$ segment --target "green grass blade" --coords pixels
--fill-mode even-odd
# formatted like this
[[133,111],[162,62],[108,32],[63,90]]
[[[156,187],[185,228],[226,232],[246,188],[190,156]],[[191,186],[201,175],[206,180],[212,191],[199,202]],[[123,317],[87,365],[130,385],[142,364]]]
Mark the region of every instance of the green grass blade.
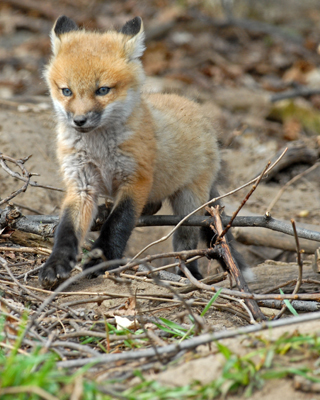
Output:
[[220,288],[214,295],[210,300],[208,303],[205,307],[201,314],[202,318],[205,315],[210,308],[211,306],[216,300],[219,296],[222,290],[222,288]]
[[[285,299],[283,300],[285,304],[288,309],[294,316],[298,316],[299,315],[297,311],[294,308],[288,299]],[[282,295],[284,294],[282,290],[280,288],[279,290]]]

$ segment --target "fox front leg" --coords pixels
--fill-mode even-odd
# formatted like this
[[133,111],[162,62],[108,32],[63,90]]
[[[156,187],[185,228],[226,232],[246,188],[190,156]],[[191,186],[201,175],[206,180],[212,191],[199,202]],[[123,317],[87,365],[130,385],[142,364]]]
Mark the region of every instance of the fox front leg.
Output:
[[[135,216],[135,208],[132,200],[128,198],[121,201],[113,210],[102,227],[99,238],[95,242],[92,249],[98,249],[102,250],[105,259],[108,260],[121,259],[128,240],[135,226],[136,219]],[[83,268],[87,269],[104,261],[100,258],[93,259],[86,263]],[[90,274],[89,277],[94,278],[104,273],[106,269],[104,268]]]
[[[137,179],[137,182],[133,182],[129,187],[123,187],[116,199],[114,207],[104,224],[103,224],[99,238],[94,242],[93,249],[101,249],[105,259],[110,260],[121,259],[123,255],[127,242],[136,224],[137,219],[141,214],[146,204],[151,185],[151,181],[147,179]],[[103,261],[100,257],[99,259],[93,259],[84,265],[83,269],[87,269]],[[116,268],[115,266],[110,268],[103,268],[91,274],[90,277],[93,278],[104,273],[104,271]],[[160,208],[159,203],[156,208]]]
[[39,273],[39,280],[41,285],[45,288],[52,289],[61,283],[69,277],[73,268],[76,264],[79,246],[82,240],[90,226],[96,209],[96,196],[92,193],[84,192],[78,193],[74,189],[68,193],[62,207],[62,212],[59,225],[55,233],[55,241],[52,253]]

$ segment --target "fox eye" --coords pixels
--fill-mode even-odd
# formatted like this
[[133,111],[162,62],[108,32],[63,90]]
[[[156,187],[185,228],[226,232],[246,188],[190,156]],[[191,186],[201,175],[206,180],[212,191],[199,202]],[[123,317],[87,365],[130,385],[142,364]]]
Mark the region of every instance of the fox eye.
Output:
[[62,91],[63,95],[66,96],[70,96],[72,95],[72,91],[68,88],[63,88]]
[[100,87],[100,88],[96,90],[95,94],[99,96],[103,96],[109,93],[110,89],[109,87]]

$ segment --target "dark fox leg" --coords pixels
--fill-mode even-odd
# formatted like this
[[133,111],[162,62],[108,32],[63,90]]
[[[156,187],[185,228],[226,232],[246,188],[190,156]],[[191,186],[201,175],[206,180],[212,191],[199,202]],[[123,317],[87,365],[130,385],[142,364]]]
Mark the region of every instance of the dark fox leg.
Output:
[[[101,229],[100,235],[93,245],[93,249],[98,249],[102,250],[105,260],[121,259],[123,255],[127,242],[146,203],[150,191],[151,181],[137,177],[137,182],[131,182],[129,186],[124,186],[119,190],[114,207]],[[100,257],[97,259],[93,259],[84,265],[83,269],[87,269],[103,261]],[[101,268],[88,277],[95,277],[101,274],[105,271],[114,269],[117,267]]]
[[157,213],[161,208],[162,207],[162,203],[160,200],[159,202],[153,203],[147,203],[144,207],[141,215],[153,215]]
[[78,247],[79,241],[75,231],[71,216],[71,212],[69,209],[65,209],[62,215],[61,220],[56,231],[54,245],[52,253],[42,268],[39,272],[39,281],[43,287],[50,289],[62,282],[70,276],[71,271],[75,265],[78,252]]
[[78,187],[70,185],[62,207],[62,212],[60,222],[56,230],[54,246],[50,256],[42,268],[39,272],[39,280],[42,286],[49,289],[53,288],[68,278],[72,270],[76,263],[78,252],[78,248],[84,236],[89,228],[96,211],[96,200],[97,194],[93,191],[81,191]]
[[[93,245],[92,249],[101,249],[105,258],[108,260],[121,259],[128,240],[135,226],[135,208],[132,199],[126,198],[119,202],[117,206],[112,211],[103,225],[99,237]],[[104,261],[100,258],[91,260],[83,266],[84,270]],[[92,278],[104,273],[104,271],[113,269],[117,267],[103,268],[89,275]]]
[[[184,189],[174,194],[170,199],[174,214],[179,215],[187,215],[201,205],[201,203],[191,189],[185,187]],[[199,227],[192,227],[180,226],[175,232],[173,236],[173,247],[175,252],[186,250],[192,250],[197,248],[199,237]],[[187,267],[195,278],[199,280],[203,278],[202,274],[199,272],[197,260],[187,264]],[[180,269],[178,269],[178,275],[185,276]]]

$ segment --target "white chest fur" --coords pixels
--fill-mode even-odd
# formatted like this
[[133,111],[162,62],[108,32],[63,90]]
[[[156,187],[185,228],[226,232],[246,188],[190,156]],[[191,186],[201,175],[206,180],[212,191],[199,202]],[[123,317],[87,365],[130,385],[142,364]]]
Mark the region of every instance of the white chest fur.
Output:
[[135,162],[128,154],[124,154],[119,147],[132,133],[123,126],[107,130],[101,128],[89,133],[80,133],[72,129],[59,129],[58,136],[59,141],[64,149],[70,149],[70,151],[57,152],[59,157],[64,178],[67,184],[76,185],[77,190],[82,191],[93,191],[98,195],[115,196],[118,189],[122,182],[128,180],[135,171]]

